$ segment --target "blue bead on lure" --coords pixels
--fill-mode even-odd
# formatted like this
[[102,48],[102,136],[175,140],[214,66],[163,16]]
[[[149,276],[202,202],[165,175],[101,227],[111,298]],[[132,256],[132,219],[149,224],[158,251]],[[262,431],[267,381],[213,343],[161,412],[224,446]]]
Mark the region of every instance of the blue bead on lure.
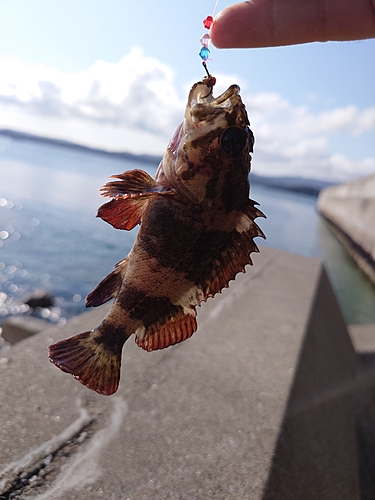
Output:
[[205,61],[209,58],[210,52],[210,51],[207,46],[203,46],[200,51],[199,54],[203,61]]

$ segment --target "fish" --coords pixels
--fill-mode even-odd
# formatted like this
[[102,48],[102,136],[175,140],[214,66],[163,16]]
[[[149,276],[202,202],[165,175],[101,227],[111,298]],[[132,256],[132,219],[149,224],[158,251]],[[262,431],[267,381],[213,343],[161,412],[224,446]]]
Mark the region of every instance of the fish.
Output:
[[218,97],[213,96],[214,77],[209,75],[193,85],[189,93],[184,118],[169,143],[154,178],[144,171],[136,169],[113,175],[101,189],[101,195],[112,199],[99,208],[97,215],[118,230],[130,230],[141,224],[134,244],[128,255],[114,266],[113,271],[99,283],[86,298],[85,307],[97,307],[112,299],[113,303],[98,327],[48,346],[50,361],[89,388],[104,396],[114,394],[119,386],[123,345],[133,333],[136,344],[147,351],[163,349],[190,338],[197,329],[197,306],[220,293],[239,272],[245,272],[245,266],[252,263],[251,252],[260,252],[253,238],[266,237],[254,219],[264,216],[257,203],[249,198],[250,186],[249,180],[254,140],[245,106],[241,100],[239,85],[232,85]]

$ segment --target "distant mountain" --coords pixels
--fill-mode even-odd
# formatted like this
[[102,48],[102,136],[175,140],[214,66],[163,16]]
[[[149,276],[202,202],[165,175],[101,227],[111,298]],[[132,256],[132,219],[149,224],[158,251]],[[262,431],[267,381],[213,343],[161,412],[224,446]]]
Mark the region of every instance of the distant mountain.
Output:
[[[138,155],[127,152],[115,152],[94,148],[63,140],[49,138],[18,131],[7,129],[0,129],[0,136],[10,137],[15,140],[20,140],[37,142],[75,150],[114,157],[122,159],[127,159],[138,162],[146,162],[152,164],[157,167],[161,160],[161,156],[142,154]],[[261,176],[251,173],[251,183],[261,185],[273,188],[287,190],[317,196],[323,188],[333,185],[335,183],[320,180],[297,177],[275,177]]]
[[113,157],[125,159],[129,159],[140,162],[145,162],[154,164],[157,166],[161,160],[161,156],[156,156],[144,154],[139,155],[126,152],[113,152],[96,148],[90,147],[67,141],[58,139],[54,139],[40,136],[18,131],[7,129],[0,129],[0,135],[9,137],[15,140],[23,140],[36,142],[67,148],[103,155],[109,155]]
[[252,173],[250,178],[252,183],[278,189],[288,190],[317,196],[322,189],[333,185],[336,183],[316,179],[312,179],[293,176],[287,177],[274,177],[262,176]]

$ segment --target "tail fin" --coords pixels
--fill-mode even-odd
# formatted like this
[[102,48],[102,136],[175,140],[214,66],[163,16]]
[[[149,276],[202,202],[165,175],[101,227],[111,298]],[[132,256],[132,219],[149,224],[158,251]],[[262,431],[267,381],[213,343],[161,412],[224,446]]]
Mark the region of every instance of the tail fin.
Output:
[[116,392],[118,388],[120,377],[122,347],[127,337],[124,331],[117,330],[110,335],[107,335],[99,329],[94,329],[55,343],[49,347],[49,353],[50,361],[62,370],[73,375],[78,380],[89,388],[103,395],[110,395]]

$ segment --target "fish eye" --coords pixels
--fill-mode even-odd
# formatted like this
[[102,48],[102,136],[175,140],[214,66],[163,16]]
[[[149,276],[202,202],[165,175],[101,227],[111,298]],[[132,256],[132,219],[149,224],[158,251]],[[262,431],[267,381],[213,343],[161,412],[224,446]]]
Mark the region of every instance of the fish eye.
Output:
[[248,127],[244,129],[234,126],[225,129],[222,134],[220,139],[221,147],[224,153],[229,157],[234,158],[240,155],[244,150],[248,144],[248,140],[252,138],[251,137],[248,132]]

